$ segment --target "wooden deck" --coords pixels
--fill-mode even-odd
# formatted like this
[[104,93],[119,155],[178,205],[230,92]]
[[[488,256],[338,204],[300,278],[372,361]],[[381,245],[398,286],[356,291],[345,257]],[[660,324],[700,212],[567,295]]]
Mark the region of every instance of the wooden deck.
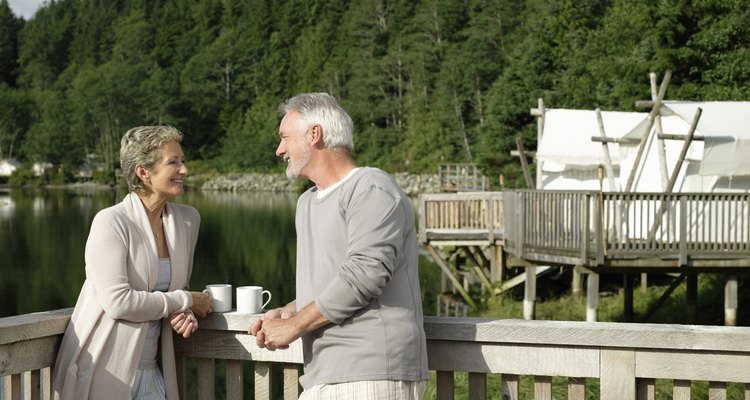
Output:
[[681,269],[685,267],[713,269],[742,268],[750,267],[750,194],[696,193],[663,194],[651,193],[612,193],[520,190],[505,192],[504,211],[506,218],[506,250],[522,259],[564,265],[578,265],[601,269],[608,268],[649,267]]
[[[656,399],[657,383],[665,383],[675,400],[707,395],[698,389],[702,383],[709,399],[750,398],[750,328],[731,327],[611,323],[505,320],[466,318],[425,317],[425,327],[428,343],[428,362],[433,378],[427,398],[453,399],[458,385],[456,373],[468,373],[468,399],[489,399],[488,382],[499,379],[504,392],[513,399],[524,398],[544,400],[566,396],[572,400],[584,400],[588,390],[605,400]],[[216,313],[200,321],[201,328],[192,339],[176,341],[176,353],[183,366],[195,359],[197,363],[197,380],[183,380],[182,392],[197,393],[197,399],[213,399],[218,381],[215,374],[217,361],[223,363],[227,399],[247,398],[245,391],[253,390],[255,399],[272,399],[272,379],[283,379],[283,399],[296,399],[300,391],[297,381],[302,360],[298,342],[289,350],[271,352],[257,347],[246,329],[257,316],[232,313]],[[70,316],[71,309],[0,318],[0,399],[50,399],[50,379],[58,345]],[[243,370],[252,370],[252,382],[243,382]],[[273,365],[280,365],[283,373],[276,377]],[[528,378],[533,381],[532,387],[524,387],[523,382]]]
[[750,259],[750,194],[692,193],[667,194],[645,193],[611,193],[531,190],[508,190],[501,192],[423,194],[419,199],[420,239],[421,243],[439,246],[464,245],[501,245],[507,253],[526,261],[545,264],[610,269],[634,267],[678,268],[748,268]]
[[[587,318],[595,321],[599,273],[625,273],[630,283],[633,275],[654,272],[680,273],[681,277],[674,284],[687,280],[689,301],[694,303],[697,274],[705,272],[724,273],[727,277],[726,302],[727,324],[732,325],[736,311],[736,274],[750,271],[750,194],[708,193],[605,193],[585,191],[508,190],[501,192],[453,193],[426,194],[419,197],[419,237],[456,291],[471,307],[476,306],[466,287],[469,280],[479,283],[486,293],[497,293],[520,284],[525,284],[527,302],[533,303],[535,296],[535,277],[542,266],[574,267],[573,291],[580,291],[581,274],[588,274],[591,278],[587,283]],[[470,261],[468,267],[451,265],[443,248],[464,252],[462,257]],[[523,267],[527,271],[521,276],[507,276],[507,267]],[[626,295],[626,320],[630,318],[631,286]],[[525,317],[533,318],[533,306],[525,307]]]

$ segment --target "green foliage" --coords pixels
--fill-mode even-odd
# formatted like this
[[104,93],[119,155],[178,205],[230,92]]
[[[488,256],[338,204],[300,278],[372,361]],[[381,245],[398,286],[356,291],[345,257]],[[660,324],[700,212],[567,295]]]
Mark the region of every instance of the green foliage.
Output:
[[633,110],[635,100],[650,99],[648,73],[674,72],[667,98],[685,100],[746,100],[750,92],[750,54],[745,45],[750,39],[750,12],[742,0],[600,1],[486,0],[306,1],[170,0],[155,2],[139,0],[59,0],[45,3],[29,22],[15,19],[4,1],[0,6],[0,78],[7,84],[2,99],[20,108],[25,120],[11,123],[1,117],[0,140],[8,144],[10,136],[22,160],[47,160],[55,164],[75,165],[87,154],[96,153],[110,165],[117,157],[118,138],[131,126],[147,124],[173,124],[185,133],[184,151],[191,160],[214,160],[218,169],[264,171],[278,167],[274,155],[278,117],[275,107],[287,97],[303,91],[327,91],[338,97],[355,121],[355,156],[359,164],[377,166],[393,172],[435,172],[438,162],[479,162],[488,177],[505,176],[507,186],[524,186],[517,159],[509,155],[519,137],[529,151],[536,147],[536,120],[528,113],[541,97],[548,107]]
[[0,82],[9,86],[15,87],[19,71],[18,58],[18,36],[20,31],[23,26],[23,20],[14,16],[6,0],[0,1]]

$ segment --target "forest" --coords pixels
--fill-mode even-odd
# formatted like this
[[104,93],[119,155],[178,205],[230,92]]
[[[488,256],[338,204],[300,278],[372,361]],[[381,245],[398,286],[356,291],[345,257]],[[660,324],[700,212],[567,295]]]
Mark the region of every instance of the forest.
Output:
[[27,165],[45,160],[61,171],[71,171],[87,159],[95,159],[109,171],[117,167],[119,139],[129,127],[150,124],[173,124],[185,134],[183,145],[187,161],[217,171],[281,172],[283,167],[273,154],[278,142],[278,103],[300,92],[325,91],[336,96],[355,121],[355,161],[391,172],[436,173],[439,163],[477,163],[488,178],[504,174],[508,186],[524,185],[518,158],[511,155],[517,137],[532,151],[536,145],[536,119],[529,114],[541,97],[547,107],[636,111],[635,101],[650,99],[649,73],[673,72],[666,98],[672,100],[748,100],[750,96],[750,8],[741,0],[251,0],[48,0],[29,21],[13,15],[6,0],[0,0],[0,159],[17,159]]

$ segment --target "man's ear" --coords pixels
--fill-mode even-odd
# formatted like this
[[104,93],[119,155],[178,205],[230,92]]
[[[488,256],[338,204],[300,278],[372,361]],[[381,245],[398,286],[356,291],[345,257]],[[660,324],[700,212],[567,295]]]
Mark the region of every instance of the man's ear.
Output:
[[316,146],[318,145],[323,146],[324,142],[323,141],[323,133],[322,128],[320,125],[316,124],[311,127],[310,136],[311,145]]

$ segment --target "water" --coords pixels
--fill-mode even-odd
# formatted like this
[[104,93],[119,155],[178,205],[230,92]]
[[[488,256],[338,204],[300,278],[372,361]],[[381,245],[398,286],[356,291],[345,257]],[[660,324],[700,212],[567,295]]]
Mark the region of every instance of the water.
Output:
[[[77,192],[63,190],[0,190],[0,317],[70,307],[74,306],[84,278],[84,249],[92,218],[100,210],[122,200],[123,192],[104,190]],[[210,283],[230,283],[235,286],[250,285],[262,286],[272,292],[273,297],[268,307],[279,307],[294,299],[296,236],[294,225],[296,194],[260,193],[228,193],[189,191],[174,201],[193,205],[201,212],[202,222],[194,259],[191,289],[200,290]],[[425,314],[434,315],[434,300],[440,288],[440,271],[428,258],[420,257],[420,273]]]

